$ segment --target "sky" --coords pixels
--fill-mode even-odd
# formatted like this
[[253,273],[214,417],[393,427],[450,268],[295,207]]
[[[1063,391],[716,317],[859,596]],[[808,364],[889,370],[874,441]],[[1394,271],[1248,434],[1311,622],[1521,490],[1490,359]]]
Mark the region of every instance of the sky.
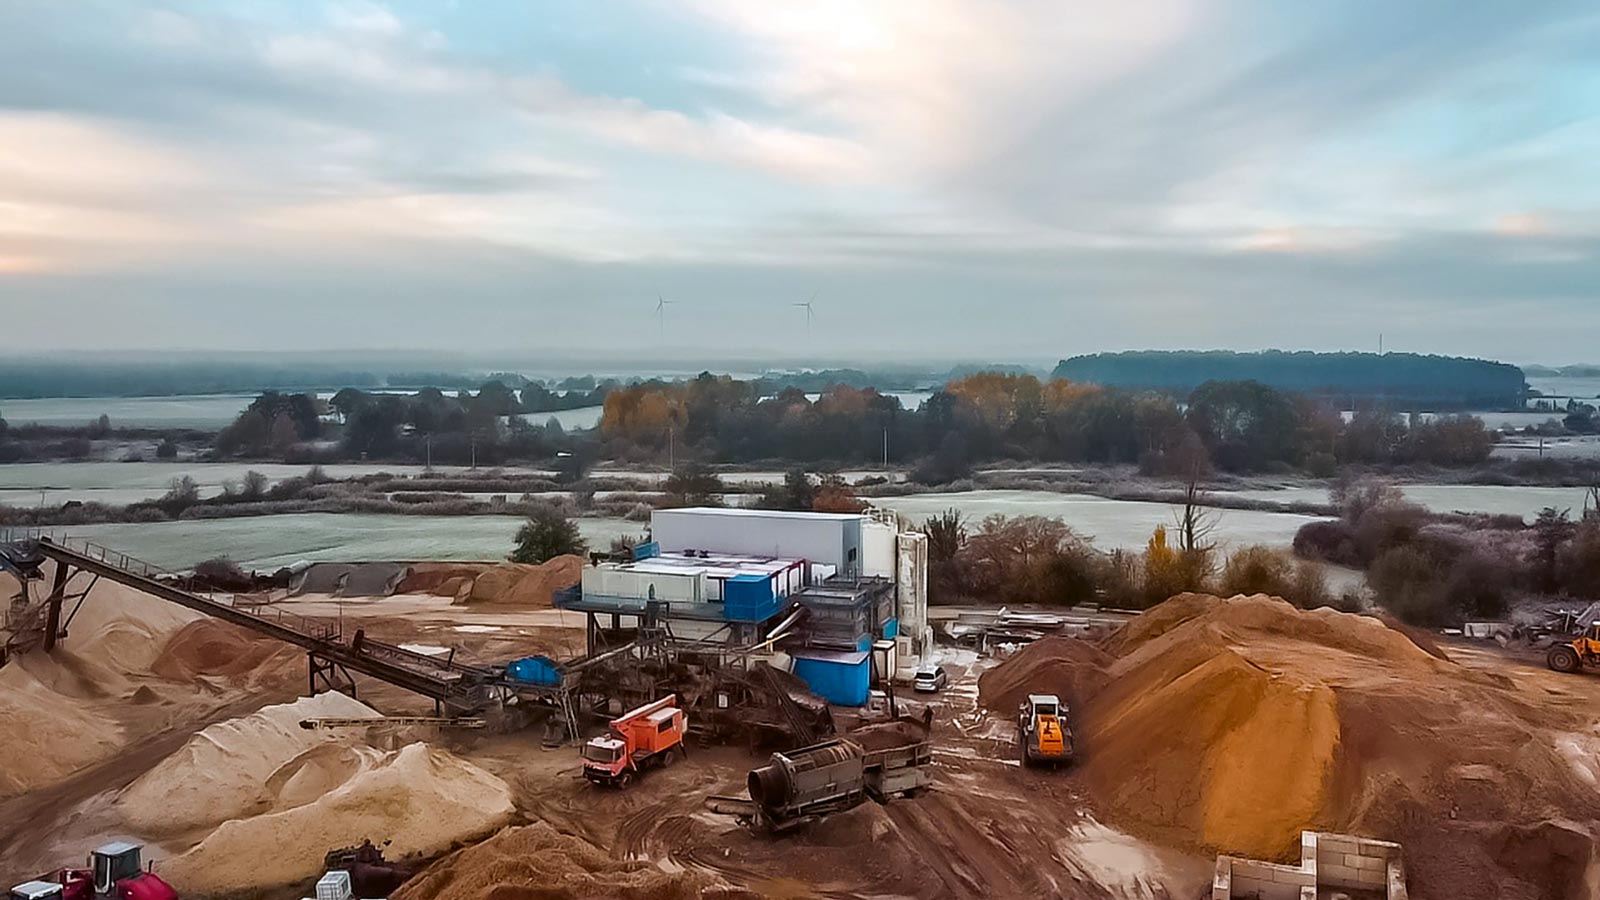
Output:
[[729,0],[479,2],[0,0],[0,351],[423,349],[751,358],[1051,360],[1090,351],[1150,348],[1377,349],[1466,354],[1523,362],[1600,362],[1600,5],[1581,2],[1324,2],[889,0],[776,3]]

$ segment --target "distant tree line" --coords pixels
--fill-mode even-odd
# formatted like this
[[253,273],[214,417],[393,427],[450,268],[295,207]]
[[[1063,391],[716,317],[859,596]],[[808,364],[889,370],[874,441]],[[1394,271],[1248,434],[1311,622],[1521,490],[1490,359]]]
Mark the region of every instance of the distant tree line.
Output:
[[1508,364],[1476,359],[1402,353],[1325,353],[1270,351],[1256,353],[1176,351],[1139,351],[1085,355],[1060,361],[1052,375],[1056,378],[1134,389],[1189,393],[1207,381],[1254,381],[1275,389],[1361,402],[1382,399],[1400,408],[1447,409],[1489,409],[1520,408],[1527,393],[1523,370]]
[[606,398],[600,429],[603,455],[624,459],[655,459],[665,452],[725,463],[783,459],[809,463],[914,463],[917,480],[940,484],[964,477],[975,462],[1005,459],[1138,464],[1151,474],[1179,474],[1195,453],[1225,471],[1258,471],[1287,467],[1329,476],[1340,463],[1425,463],[1466,466],[1486,460],[1495,440],[1478,419],[1450,417],[1415,421],[1374,411],[1361,414],[1348,424],[1324,401],[1276,390],[1255,382],[1206,382],[1180,401],[1162,393],[1124,390],[1057,380],[1043,382],[1030,375],[979,373],[948,383],[917,410],[906,410],[896,398],[871,390],[836,385],[814,401],[796,388],[767,395],[762,384],[706,374],[686,382],[647,382],[614,389]]

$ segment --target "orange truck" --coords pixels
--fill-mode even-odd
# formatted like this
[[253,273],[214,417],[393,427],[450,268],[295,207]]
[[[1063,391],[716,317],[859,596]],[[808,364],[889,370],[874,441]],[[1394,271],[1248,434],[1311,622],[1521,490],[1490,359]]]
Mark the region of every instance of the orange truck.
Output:
[[685,754],[683,740],[686,730],[686,714],[677,707],[675,695],[669,695],[631,711],[611,722],[607,734],[590,740],[582,750],[584,775],[592,783],[626,788],[635,775],[651,767],[669,765]]

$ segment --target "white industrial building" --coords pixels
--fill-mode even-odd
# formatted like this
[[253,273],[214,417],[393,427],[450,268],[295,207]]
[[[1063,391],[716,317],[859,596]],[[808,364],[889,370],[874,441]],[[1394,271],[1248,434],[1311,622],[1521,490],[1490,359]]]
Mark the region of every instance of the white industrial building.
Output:
[[[894,582],[894,617],[882,638],[893,641],[892,666],[897,676],[908,678],[933,643],[927,616],[927,542],[925,534],[901,529],[893,515],[876,510],[854,514],[795,512],[729,508],[689,508],[654,511],[651,523],[652,538],[663,559],[674,559],[674,564],[701,556],[759,557],[776,561],[802,561],[814,576],[823,572],[849,578],[881,578]],[[811,578],[808,583],[818,583],[824,578]]]

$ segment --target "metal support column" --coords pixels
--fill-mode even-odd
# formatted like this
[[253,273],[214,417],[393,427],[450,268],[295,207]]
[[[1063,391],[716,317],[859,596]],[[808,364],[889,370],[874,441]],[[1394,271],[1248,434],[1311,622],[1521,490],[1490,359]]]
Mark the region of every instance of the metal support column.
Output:
[[70,575],[69,568],[65,563],[57,562],[52,589],[47,601],[47,610],[43,648],[47,652],[52,651],[56,645],[60,629],[61,610],[65,594],[66,584]]

